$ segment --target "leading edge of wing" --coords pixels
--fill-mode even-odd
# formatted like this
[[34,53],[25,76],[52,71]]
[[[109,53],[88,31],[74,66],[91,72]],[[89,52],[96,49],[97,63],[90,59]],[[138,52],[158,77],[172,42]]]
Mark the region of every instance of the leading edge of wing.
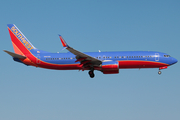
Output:
[[68,45],[64,39],[63,39],[61,35],[59,35],[61,42],[63,46],[64,47],[69,51],[78,57],[77,58],[77,59],[82,58],[86,58],[86,60],[89,60],[95,64],[98,65],[102,63],[103,62],[93,57],[79,51],[74,49]]

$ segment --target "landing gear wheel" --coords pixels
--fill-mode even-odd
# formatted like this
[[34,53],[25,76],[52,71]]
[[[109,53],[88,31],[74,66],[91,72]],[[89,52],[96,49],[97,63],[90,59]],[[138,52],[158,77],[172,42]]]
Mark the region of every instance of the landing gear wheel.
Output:
[[158,71],[158,73],[160,76],[162,72],[160,71]]
[[95,74],[94,75],[94,71],[90,70],[92,71],[89,71],[89,74],[91,78],[94,78]]

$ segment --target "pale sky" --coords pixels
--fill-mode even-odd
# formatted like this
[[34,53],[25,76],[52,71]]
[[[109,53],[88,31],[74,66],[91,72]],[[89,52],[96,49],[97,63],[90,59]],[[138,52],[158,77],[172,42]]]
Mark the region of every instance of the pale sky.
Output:
[[88,71],[60,71],[37,68],[24,65],[13,61],[12,57],[2,51],[7,50],[14,52],[7,28],[7,24],[15,24],[36,48],[51,52],[69,52],[66,50],[61,51],[62,47],[58,34],[61,34],[70,46],[82,52],[94,52],[99,50],[104,51],[135,51],[144,50],[157,51],[166,53],[179,60],[180,60],[180,28],[180,0],[154,0],[148,1],[140,0],[136,1],[132,0],[116,0],[112,1],[102,0],[79,0],[75,1],[71,0],[55,0],[51,1],[45,0],[29,0],[31,1],[18,0],[14,1],[10,0],[3,0],[0,5],[0,13],[1,17],[0,22],[0,46],[1,50],[0,77],[0,120],[93,120],[180,120],[180,80],[179,63],[169,67],[168,69],[162,70],[162,74],[158,76],[158,69],[120,69],[120,74],[105,75],[98,71],[95,71],[95,78],[91,79],[88,74]]

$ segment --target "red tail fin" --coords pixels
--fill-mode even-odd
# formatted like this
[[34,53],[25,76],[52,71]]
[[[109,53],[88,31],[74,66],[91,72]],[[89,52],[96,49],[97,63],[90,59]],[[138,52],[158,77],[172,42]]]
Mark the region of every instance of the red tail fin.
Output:
[[14,24],[10,24],[6,25],[8,26],[9,33],[10,35],[14,50],[15,53],[21,55],[25,55],[31,53],[32,50],[35,49],[36,49],[23,34]]

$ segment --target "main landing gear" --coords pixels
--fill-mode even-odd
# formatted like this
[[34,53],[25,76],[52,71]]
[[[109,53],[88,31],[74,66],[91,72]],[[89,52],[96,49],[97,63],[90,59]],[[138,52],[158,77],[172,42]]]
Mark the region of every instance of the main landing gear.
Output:
[[95,74],[94,75],[94,70],[91,70],[88,72],[91,78],[94,78]]

